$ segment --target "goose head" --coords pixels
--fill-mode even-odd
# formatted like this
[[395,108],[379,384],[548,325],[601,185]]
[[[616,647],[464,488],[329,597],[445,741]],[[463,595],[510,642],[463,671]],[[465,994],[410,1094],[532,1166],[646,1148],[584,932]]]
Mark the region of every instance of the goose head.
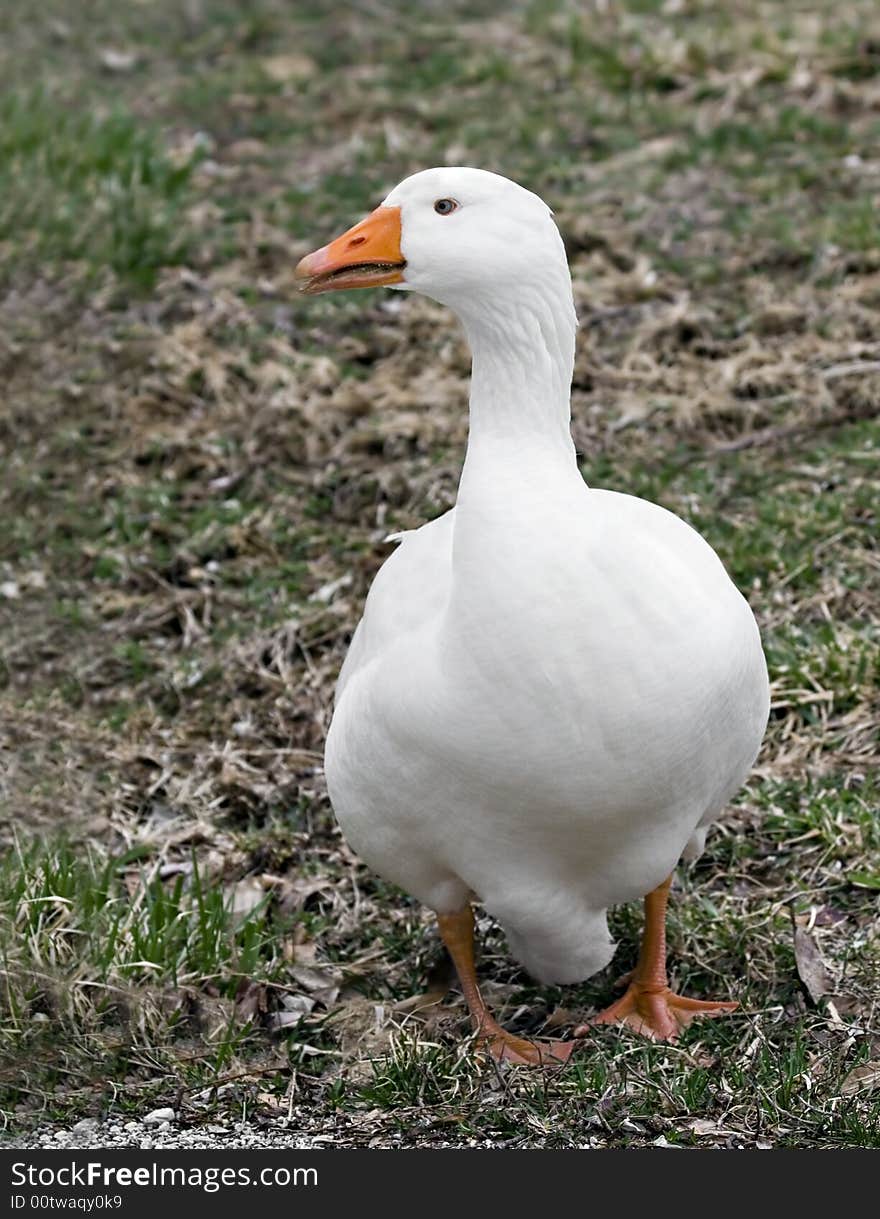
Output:
[[399,290],[416,290],[464,315],[474,311],[484,312],[534,288],[555,290],[571,301],[570,279],[563,245],[549,207],[536,195],[512,181],[493,173],[469,167],[439,167],[418,172],[397,185],[373,212],[335,240],[302,259],[295,270],[303,292],[312,294],[342,289],[386,285]]

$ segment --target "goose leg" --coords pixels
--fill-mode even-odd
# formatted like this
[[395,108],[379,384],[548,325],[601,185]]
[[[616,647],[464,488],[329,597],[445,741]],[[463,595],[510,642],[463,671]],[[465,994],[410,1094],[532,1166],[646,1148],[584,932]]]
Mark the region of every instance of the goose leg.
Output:
[[480,992],[476,976],[474,953],[474,916],[469,904],[462,911],[452,914],[437,914],[441,937],[453,961],[470,1014],[473,1027],[481,1043],[496,1061],[533,1065],[558,1064],[567,1060],[574,1047],[574,1042],[552,1041],[532,1041],[517,1037],[507,1032],[497,1023],[488,1010]]
[[[672,1041],[697,1015],[716,1016],[737,1008],[737,1002],[705,1002],[678,995],[669,988],[666,970],[666,944],[665,929],[668,898],[672,876],[644,898],[645,924],[638,962],[623,996],[592,1019],[591,1025],[621,1023],[652,1039]],[[590,1024],[575,1029],[574,1037],[583,1037],[589,1030]]]

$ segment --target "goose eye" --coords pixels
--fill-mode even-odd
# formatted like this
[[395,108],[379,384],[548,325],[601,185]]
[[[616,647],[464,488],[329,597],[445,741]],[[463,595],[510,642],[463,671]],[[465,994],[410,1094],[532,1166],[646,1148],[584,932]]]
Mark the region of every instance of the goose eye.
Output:
[[450,198],[440,198],[434,204],[434,211],[441,215],[449,215],[459,207],[458,203],[454,200]]

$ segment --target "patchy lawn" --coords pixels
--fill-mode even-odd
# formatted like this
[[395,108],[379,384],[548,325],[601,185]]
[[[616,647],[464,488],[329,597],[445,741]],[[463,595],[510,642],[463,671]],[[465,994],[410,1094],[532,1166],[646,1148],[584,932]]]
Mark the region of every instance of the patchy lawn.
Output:
[[[878,733],[880,669],[880,20],[873,0],[789,5],[769,0],[566,3],[378,5],[340,17],[326,5],[267,0],[72,6],[8,0],[0,17],[0,318],[0,519],[0,948],[0,1101],[9,1129],[173,1105],[184,1123],[245,1110],[255,1121],[331,1135],[342,1145],[878,1146],[880,1125]],[[452,504],[466,435],[468,355],[453,318],[433,303],[376,292],[299,301],[291,279],[297,257],[356,219],[406,173],[443,161],[477,164],[520,179],[552,203],[567,242],[582,325],[573,396],[574,433],[588,481],[654,498],[691,521],[717,548],[760,619],[773,681],[773,715],[759,765],[697,866],[681,870],[671,916],[676,981],[741,1000],[741,1014],[693,1027],[676,1047],[649,1045],[616,1030],[599,1030],[569,1067],[546,1075],[476,1064],[461,1046],[467,1018],[456,993],[420,1011],[416,996],[441,986],[442,962],[430,915],[362,868],[335,831],[320,766],[334,679],[389,532],[414,526]],[[612,916],[620,948],[612,968],[580,988],[538,988],[513,966],[497,928],[481,919],[485,991],[510,1028],[535,1034],[605,1002],[636,953],[641,911],[626,906]]]

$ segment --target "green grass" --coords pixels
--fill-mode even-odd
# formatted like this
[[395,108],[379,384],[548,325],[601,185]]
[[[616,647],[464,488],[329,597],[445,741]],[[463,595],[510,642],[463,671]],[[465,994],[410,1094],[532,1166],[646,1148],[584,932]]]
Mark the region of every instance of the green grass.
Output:
[[[140,1098],[161,1095],[162,1079],[176,1078],[188,1096],[225,1079],[227,1071],[261,1074],[266,1064],[265,1027],[290,989],[288,944],[302,941],[270,893],[243,915],[233,915],[231,892],[204,883],[194,857],[187,873],[162,881],[148,844],[109,859],[59,843],[13,848],[0,868],[0,938],[4,946],[1,1036],[7,1062],[27,1062],[25,1093],[42,1096],[49,1115],[81,1114],[82,1097],[93,1095],[92,1079],[104,1071],[126,1080],[126,1087],[101,1103],[104,1116],[128,1114]],[[768,912],[778,948],[762,967],[776,969],[776,1005],[764,1018],[765,988],[751,981],[738,990],[744,1014],[690,1032],[680,1047],[650,1046],[611,1030],[596,1031],[566,1070],[534,1074],[479,1068],[468,1039],[456,1046],[406,1025],[379,1055],[366,1053],[356,1075],[332,1073],[328,1084],[306,1067],[305,1087],[323,1089],[328,1113],[381,1112],[390,1126],[432,1139],[439,1132],[512,1146],[540,1136],[549,1147],[614,1140],[634,1146],[658,1138],[689,1147],[713,1130],[772,1136],[774,1145],[877,1146],[880,1134],[866,1098],[847,1093],[844,1082],[870,1055],[869,1037],[827,1036],[820,1014],[798,1011],[794,963],[784,930],[787,919]],[[790,884],[806,869],[838,868],[836,888],[824,887],[824,900],[839,913],[864,911],[869,888],[861,872],[847,873],[847,860],[877,857],[876,788],[822,784],[811,791],[789,782],[759,794],[766,840],[773,852],[763,860],[743,850],[726,857],[724,845],[743,846],[736,835],[719,840],[699,869],[710,876],[733,868],[769,889],[768,868]],[[726,890],[716,887],[717,905],[706,899],[706,875],[685,878],[685,893],[676,899],[670,930],[673,951],[687,961],[706,943],[706,926],[721,919],[728,937],[713,948],[742,979],[761,939],[758,919],[740,920]],[[334,1017],[287,1025],[273,1052],[277,1078],[326,1045]],[[418,959],[424,934],[417,917],[382,927],[382,958],[392,967]],[[527,1011],[526,1032],[545,997],[513,971],[506,1000],[513,1010]],[[273,870],[291,848],[290,829],[251,838],[263,852],[274,841]],[[0,1078],[0,1103],[15,1108],[22,1095],[22,1073],[6,1070]],[[635,925],[624,910],[613,921],[625,955],[634,950]],[[300,916],[308,934],[332,941],[333,927],[315,916]],[[607,977],[584,988],[573,1000],[588,1005],[608,990]],[[693,967],[677,976],[684,987],[718,985]],[[393,891],[364,877],[367,899],[396,900]],[[869,983],[856,954],[848,965],[848,987]],[[418,971],[403,982],[404,996],[418,985]],[[350,947],[333,968],[351,969]],[[152,1070],[144,1071],[144,1045],[151,1047]],[[793,849],[805,834],[811,839],[808,852]],[[492,935],[487,953],[505,951]],[[792,909],[809,911],[810,900],[799,900]],[[378,976],[367,987],[377,999]]]
[[[857,1090],[852,1071],[877,1057],[877,691],[880,680],[878,270],[875,3],[684,5],[632,0],[582,13],[559,1],[419,9],[396,0],[341,18],[326,5],[210,0],[201,6],[90,4],[86,15],[49,0],[38,23],[22,0],[0,11],[0,242],[0,356],[6,407],[0,422],[0,739],[4,744],[0,876],[0,1071],[5,1119],[12,1130],[173,1104],[189,1122],[246,1113],[349,1144],[555,1146],[876,1146],[877,1091]],[[671,1049],[604,1030],[558,1075],[495,1069],[473,1059],[458,998],[414,1015],[408,1002],[437,974],[439,950],[429,913],[366,870],[339,839],[319,768],[335,677],[390,532],[433,518],[453,503],[466,435],[467,360],[455,322],[440,307],[375,291],[301,300],[290,279],[296,259],[365,213],[403,175],[451,159],[516,177],[549,199],[568,243],[581,329],[572,408],[586,480],[656,500],[691,522],[715,547],[759,618],[773,682],[772,718],[757,769],[697,865],[680,871],[669,920],[673,977],[699,994],[736,994],[742,1013],[695,1027]],[[642,916],[633,905],[611,912],[618,953],[612,968],[578,988],[540,988],[518,970],[496,925],[480,919],[481,973],[493,1008],[516,1032],[538,1036],[555,1010],[563,1028],[607,1001],[637,952]],[[799,979],[792,924],[810,931],[833,979],[834,993],[814,1004]],[[257,881],[264,898],[245,918],[233,915],[232,896]],[[107,68],[104,47],[131,52],[129,68]]]
[[[25,1062],[28,1077],[39,1076],[43,1090],[84,1077],[89,1083],[102,1067],[134,1071],[143,1034],[158,1054],[174,1043],[201,1046],[195,1057],[201,1078],[211,1079],[252,1039],[260,1016],[243,1015],[242,997],[274,984],[285,972],[282,947],[290,931],[290,923],[273,912],[270,893],[242,915],[234,913],[232,893],[202,879],[196,857],[169,880],[163,880],[149,847],[137,847],[110,859],[60,843],[15,845],[0,864],[0,938],[4,981],[0,1022],[0,1107],[6,1108],[21,1097],[20,1080],[13,1082],[8,1065]],[[78,1050],[82,1061],[71,1069],[68,1058]],[[63,1059],[58,1052],[60,1038],[67,1045]],[[68,1104],[59,1097],[58,1112],[64,1114]]]
[[194,161],[192,155],[176,164],[169,155],[158,132],[122,109],[103,114],[83,113],[42,90],[8,91],[0,99],[0,240],[17,261],[83,264],[97,273],[109,271],[144,290],[152,286],[160,268],[184,262],[192,247],[183,218]]
[[[121,873],[134,862],[125,856],[102,863],[89,856],[83,859],[63,844],[47,850],[32,845],[12,852],[7,859],[1,892],[7,938],[13,929],[29,945],[33,961],[56,967],[61,978],[66,967],[88,968],[97,982],[167,978],[175,988],[196,979],[213,983],[222,995],[231,996],[243,976],[248,978],[276,953],[277,935],[268,929],[264,903],[237,924],[231,917],[227,901],[219,889],[204,887],[194,862],[190,884],[179,874],[170,886],[140,875],[137,882],[138,901],[133,904]],[[150,854],[135,850],[128,855]]]
[[[795,1146],[818,1135],[827,1146],[878,1146],[878,1129],[857,1099],[849,1098],[826,1110],[826,1096],[835,1094],[855,1060],[834,1054],[824,1065],[819,1089],[814,1086],[816,1055],[806,1030],[783,1039],[769,1038],[753,1055],[748,1068],[726,1064],[725,1057],[740,1054],[743,1046],[733,1038],[714,1047],[717,1054],[705,1067],[663,1048],[643,1047],[624,1056],[611,1039],[604,1039],[568,1070],[550,1079],[496,1081],[495,1104],[486,1104],[485,1081],[479,1088],[464,1056],[405,1036],[396,1041],[389,1055],[373,1065],[374,1077],[359,1090],[359,1098],[394,1115],[400,1128],[422,1130],[426,1137],[438,1128],[465,1138],[487,1139],[499,1145],[520,1146],[525,1132],[544,1147],[601,1146],[609,1136],[637,1145],[660,1140],[672,1146],[699,1147],[702,1137],[746,1122],[758,1141],[784,1123],[787,1134],[781,1145]],[[740,1103],[745,1093],[751,1097],[747,1106]]]

